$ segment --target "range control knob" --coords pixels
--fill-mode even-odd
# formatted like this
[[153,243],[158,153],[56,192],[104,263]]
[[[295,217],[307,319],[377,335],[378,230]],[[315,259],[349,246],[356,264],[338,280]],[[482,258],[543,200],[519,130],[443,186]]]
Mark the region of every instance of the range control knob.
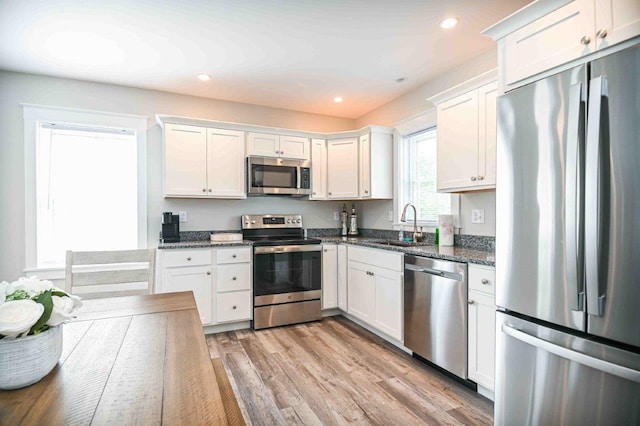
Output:
[[255,224],[256,222],[257,221],[253,220],[252,219],[251,224]]
[[298,219],[297,218],[296,223],[300,224],[302,222],[300,221],[302,220]]
[[287,219],[287,223],[292,223],[292,220],[291,219]]

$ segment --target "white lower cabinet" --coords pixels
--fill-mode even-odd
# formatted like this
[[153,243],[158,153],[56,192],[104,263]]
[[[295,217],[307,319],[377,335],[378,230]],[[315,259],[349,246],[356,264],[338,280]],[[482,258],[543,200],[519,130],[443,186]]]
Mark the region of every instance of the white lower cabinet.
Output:
[[[399,341],[403,340],[403,281],[402,266],[403,262],[401,254],[379,250],[350,246],[348,252],[349,259],[348,266],[348,313],[370,325],[376,329]],[[375,264],[364,263],[360,260],[369,258],[376,260]],[[383,268],[376,265],[393,265],[394,269]]]
[[212,289],[212,277],[211,250],[187,250],[171,251],[163,250],[160,254],[160,262],[161,268],[160,281],[156,286],[156,292],[163,293],[189,291],[193,292],[200,317],[203,324],[209,324],[213,322]]
[[187,291],[193,292],[200,317],[203,325],[215,325],[219,323],[224,323],[250,320],[252,316],[252,285],[251,262],[251,247],[231,247],[216,249],[194,249],[160,250],[158,264],[159,270],[156,291],[160,293]]
[[337,280],[338,302],[338,306],[341,310],[346,312],[348,309],[348,267],[347,246],[343,245],[337,245]]
[[495,279],[495,268],[469,264],[468,319],[468,374],[469,378],[490,391],[494,392],[495,350],[495,313],[496,309],[493,291]]
[[323,244],[322,261],[322,309],[329,309],[338,307],[338,281],[337,248],[337,244]]

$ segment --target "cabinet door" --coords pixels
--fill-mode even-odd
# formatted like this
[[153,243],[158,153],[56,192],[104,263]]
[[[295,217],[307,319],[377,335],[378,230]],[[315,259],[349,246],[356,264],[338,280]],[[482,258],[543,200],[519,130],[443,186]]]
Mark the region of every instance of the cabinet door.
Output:
[[211,265],[205,266],[165,268],[163,272],[162,287],[161,292],[166,293],[170,292],[193,291],[194,296],[202,324],[211,324],[213,320],[212,310],[213,306],[212,299],[212,294]]
[[328,191],[327,198],[334,199],[357,198],[359,189],[358,184],[358,140],[355,138],[328,141],[327,146],[327,189]]
[[505,37],[505,70],[506,84],[510,84],[591,53],[595,51],[594,10],[594,0],[576,0],[521,28]]
[[469,291],[468,312],[468,364],[469,378],[478,384],[492,391],[494,390],[495,350],[495,307],[493,298],[490,295],[474,291]]
[[360,319],[369,324],[373,324],[374,306],[374,282],[373,278],[370,274],[370,269],[366,264],[350,261],[348,267],[348,313]]
[[319,139],[313,139],[312,142],[311,156],[312,166],[312,192],[309,198],[312,200],[321,200],[326,198],[327,159],[326,142],[327,141]]
[[205,196],[207,183],[206,129],[202,127],[172,124],[166,124],[164,130],[165,143],[164,148],[164,186],[165,196]]
[[336,308],[338,306],[337,271],[337,246],[334,244],[323,244],[322,265],[322,309]]
[[636,0],[596,0],[595,5],[596,37],[597,49],[602,49],[632,38],[640,34],[640,1]]
[[253,155],[271,157],[280,157],[279,139],[278,135],[258,133],[247,133],[247,155]]
[[346,312],[348,309],[348,279],[347,281],[348,272],[347,245],[337,245],[337,266],[338,270],[337,275],[338,297],[338,306],[341,310]]
[[359,138],[359,198],[371,198],[371,154],[370,135],[364,135]]
[[310,146],[308,138],[293,136],[279,136],[279,152],[281,157],[286,158],[308,160],[311,158],[310,153]]
[[402,274],[397,272],[387,270],[380,268],[376,268],[372,271],[375,284],[374,309],[374,327],[397,340],[402,341],[403,335],[403,285]]
[[215,129],[207,129],[207,195],[214,197],[227,198],[246,198],[244,165],[245,157],[244,132],[238,131]]
[[498,84],[495,82],[484,86],[478,89],[479,138],[478,147],[478,173],[477,182],[478,186],[495,186],[496,182],[496,155],[497,121],[497,102]]
[[475,90],[438,105],[437,114],[437,191],[443,191],[464,188],[477,185],[478,125],[478,92]]
[[248,291],[239,291],[224,293],[220,293],[216,295],[216,315],[218,323],[230,322],[237,321],[250,320],[252,315],[252,293],[249,289]]

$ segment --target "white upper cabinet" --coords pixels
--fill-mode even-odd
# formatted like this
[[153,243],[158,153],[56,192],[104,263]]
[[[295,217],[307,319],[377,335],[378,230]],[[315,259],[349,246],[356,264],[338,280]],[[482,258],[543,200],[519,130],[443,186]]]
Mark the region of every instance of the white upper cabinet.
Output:
[[441,103],[437,105],[437,190],[441,192],[457,192],[495,188],[496,162],[496,114],[497,82],[492,82]]
[[165,127],[164,158],[164,179],[165,197],[245,198],[244,161],[244,132],[218,129],[209,129],[202,127],[167,123]]
[[540,1],[531,4],[484,31],[488,35],[498,42],[498,61],[500,65],[500,77],[503,92],[531,81],[532,77],[622,42],[640,35],[640,0],[575,0],[557,8],[558,2]]
[[310,158],[310,146],[308,138],[296,136],[289,136],[261,133],[254,133],[252,132],[247,134],[247,154],[252,155],[270,157],[274,157],[309,160]]
[[370,133],[364,135],[359,138],[359,197],[365,199],[393,199],[393,169],[392,165],[393,151],[393,139],[388,129],[381,129],[372,128]]
[[327,154],[326,141],[321,139],[312,139],[311,144],[312,177],[312,192],[309,198],[312,200],[324,200],[327,196]]
[[576,0],[533,22],[508,35],[505,39],[505,53],[507,62],[505,66],[506,84],[511,84],[530,76],[588,54],[595,52],[594,7],[593,0]]
[[358,138],[349,138],[347,139],[331,140],[327,142],[327,199],[343,199],[358,198],[359,191],[358,180]]
[[218,198],[246,198],[244,163],[244,133],[239,131],[215,129],[207,129],[207,195]]
[[597,49],[602,49],[629,39],[640,34],[640,1],[636,0],[597,0],[595,4],[596,38],[596,45]]
[[206,196],[207,184],[207,137],[205,128],[199,127],[175,124],[166,124],[164,134],[164,184],[165,196]]

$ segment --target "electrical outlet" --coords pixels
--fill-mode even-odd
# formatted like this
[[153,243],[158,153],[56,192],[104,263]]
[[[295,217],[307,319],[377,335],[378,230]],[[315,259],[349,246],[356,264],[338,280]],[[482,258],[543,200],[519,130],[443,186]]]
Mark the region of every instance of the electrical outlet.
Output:
[[393,222],[394,217],[393,212],[393,210],[389,210],[388,213],[388,220],[389,222]]
[[472,209],[471,214],[471,221],[472,223],[483,224],[485,223],[484,216],[484,209]]
[[334,217],[334,221],[339,221],[340,219],[339,213],[338,211],[334,211],[333,213]]
[[187,212],[185,211],[179,211],[179,222],[187,222]]

